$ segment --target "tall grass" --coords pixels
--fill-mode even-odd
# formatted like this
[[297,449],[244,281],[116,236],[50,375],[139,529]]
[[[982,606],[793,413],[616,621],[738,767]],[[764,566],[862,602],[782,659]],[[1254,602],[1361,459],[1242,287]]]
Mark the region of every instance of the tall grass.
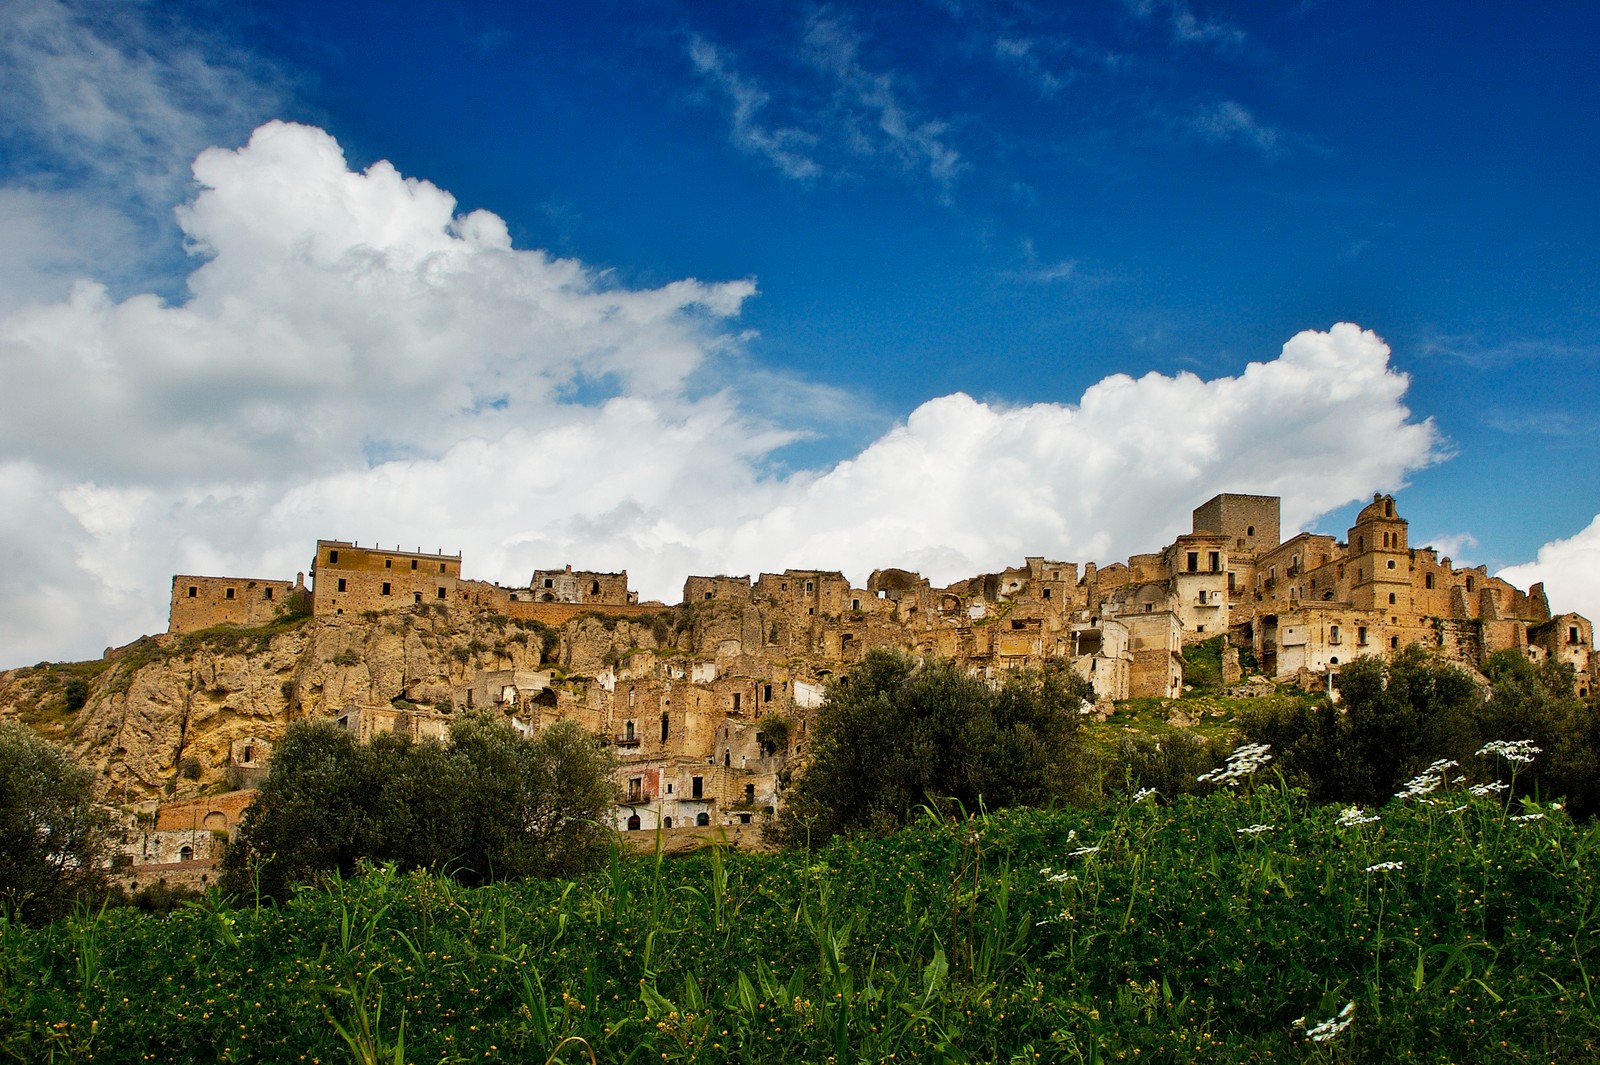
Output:
[[161,920],[122,909],[88,913],[33,931],[0,920],[0,1060],[146,1062],[619,1062],[1584,1061],[1600,1053],[1600,1017],[1594,1006],[1597,832],[1547,803],[1505,807],[1495,795],[1472,796],[1447,779],[1431,792],[1371,812],[1317,806],[1269,781],[1160,805],[1151,797],[1093,811],[1011,811],[954,822],[929,819],[889,839],[841,841],[815,851],[759,856],[719,850],[684,858],[622,856],[589,880],[461,888],[447,879],[382,870],[299,893],[277,909],[190,905]]

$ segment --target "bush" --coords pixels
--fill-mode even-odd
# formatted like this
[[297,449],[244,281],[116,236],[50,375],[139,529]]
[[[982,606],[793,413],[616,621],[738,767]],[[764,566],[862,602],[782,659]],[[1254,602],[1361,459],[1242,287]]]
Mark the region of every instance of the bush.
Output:
[[94,803],[92,773],[72,760],[66,753],[19,725],[0,726],[0,908],[26,920],[50,920],[67,911],[75,900],[101,892],[105,883],[101,864],[110,841],[108,818]]
[[295,884],[315,882],[331,873],[352,874],[363,859],[444,872],[467,884],[531,876],[576,875],[595,865],[606,852],[613,789],[608,755],[576,723],[560,722],[535,740],[524,739],[508,724],[481,711],[464,715],[451,726],[449,746],[387,734],[362,747],[350,734],[323,718],[292,724],[274,753],[271,769],[224,859],[223,887],[226,892],[281,897]]
[[908,823],[923,804],[946,812],[1042,803],[1066,791],[1073,781],[1070,765],[1081,704],[1094,697],[1090,685],[1070,669],[1056,668],[1014,675],[999,689],[945,661],[917,665],[901,653],[881,649],[870,652],[852,674],[830,686],[813,731],[810,766],[786,800],[778,835],[793,844],[844,833],[883,833]]

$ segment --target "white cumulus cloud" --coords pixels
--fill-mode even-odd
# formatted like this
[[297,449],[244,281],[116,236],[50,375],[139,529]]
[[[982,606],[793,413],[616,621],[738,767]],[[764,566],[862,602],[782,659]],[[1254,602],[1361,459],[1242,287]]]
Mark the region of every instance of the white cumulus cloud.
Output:
[[1190,509],[1218,490],[1282,494],[1287,528],[1404,478],[1438,457],[1438,433],[1403,405],[1407,382],[1380,338],[1351,324],[1303,333],[1233,377],[1109,375],[1073,403],[1005,407],[959,394],[928,399],[859,454],[828,468],[773,474],[774,451],[819,426],[782,421],[766,390],[820,388],[752,365],[734,322],[754,282],[681,280],[652,289],[624,289],[585,264],[511,246],[504,222],[484,210],[461,215],[448,192],[381,163],[355,172],[325,131],[276,121],[259,128],[243,148],[202,151],[193,167],[200,190],[177,216],[197,260],[181,303],[143,294],[119,300],[93,280],[79,280],[69,297],[0,316],[0,547],[12,563],[0,576],[2,664],[87,655],[164,625],[170,575],[181,572],[284,578],[305,569],[318,536],[464,552],[467,576],[522,583],[536,565],[629,570],[643,595],[675,601],[685,574],[837,567],[859,582],[876,566],[911,566],[942,582],[1016,562],[1026,553],[1101,563],[1155,547],[1186,526]]
[[1587,527],[1571,537],[1550,542],[1540,548],[1534,561],[1501,569],[1497,575],[1522,589],[1535,583],[1544,582],[1552,610],[1559,613],[1577,612],[1591,619],[1600,618],[1600,514]]

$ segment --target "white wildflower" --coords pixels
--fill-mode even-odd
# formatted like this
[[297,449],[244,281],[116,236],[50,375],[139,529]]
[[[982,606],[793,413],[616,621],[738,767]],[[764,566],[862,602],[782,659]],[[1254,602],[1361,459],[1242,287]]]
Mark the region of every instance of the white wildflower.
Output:
[[1137,803],[1149,798],[1154,798],[1157,794],[1156,789],[1150,788],[1140,788],[1131,798],[1131,803]]
[[1507,790],[1509,786],[1500,780],[1473,786],[1468,790],[1471,795],[1479,797],[1486,797]]
[[1542,748],[1536,747],[1532,740],[1522,740],[1508,741],[1502,740],[1488,742],[1476,752],[1478,756],[1491,755],[1497,756],[1509,762],[1524,764],[1531,763],[1537,754],[1542,753]]
[[1078,880],[1077,876],[1064,872],[1049,876],[1048,882],[1055,883],[1060,883]]
[[1545,814],[1541,812],[1535,812],[1526,814],[1513,816],[1509,819],[1514,822],[1531,822],[1540,820],[1544,818]]
[[1068,857],[1076,857],[1090,855],[1099,852],[1101,848],[1098,846],[1085,846],[1077,849],[1069,853]]
[[1467,803],[1451,808],[1445,811],[1446,814],[1456,814],[1465,811],[1470,807]]
[[1237,786],[1239,781],[1251,774],[1271,760],[1270,745],[1264,744],[1246,744],[1237,748],[1229,755],[1225,766],[1197,776],[1197,781],[1204,782],[1226,783],[1230,786]]
[[1360,806],[1351,806],[1343,810],[1336,823],[1341,827],[1351,827],[1374,823],[1382,820],[1378,814],[1366,815]]
[[1455,760],[1441,759],[1435,761],[1421,773],[1411,779],[1400,792],[1396,793],[1395,797],[1400,799],[1419,798],[1429,794],[1446,783],[1448,770],[1459,766]]
[[[1354,1002],[1348,1002],[1336,1016],[1323,1021],[1312,1027],[1306,1028],[1305,1035],[1314,1042],[1325,1042],[1334,1039],[1348,1028],[1353,1021]],[[1292,1022],[1297,1026],[1303,1026],[1306,1018],[1302,1017]]]
[[1237,834],[1246,835],[1256,835],[1268,832],[1274,831],[1276,826],[1264,824],[1255,824],[1250,826],[1236,830]]
[[1368,873],[1391,871],[1398,871],[1403,869],[1403,861],[1385,861],[1366,867],[1364,871]]

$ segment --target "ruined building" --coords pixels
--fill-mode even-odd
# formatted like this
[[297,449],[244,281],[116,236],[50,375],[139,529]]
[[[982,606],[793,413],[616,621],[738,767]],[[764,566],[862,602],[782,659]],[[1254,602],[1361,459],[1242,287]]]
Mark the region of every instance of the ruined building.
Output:
[[805,752],[808,729],[828,683],[877,646],[954,661],[986,678],[1060,659],[1091,681],[1100,699],[1177,696],[1183,690],[1184,646],[1222,637],[1230,657],[1270,677],[1320,683],[1353,658],[1419,644],[1473,667],[1493,651],[1512,648],[1538,661],[1552,656],[1573,666],[1583,695],[1593,686],[1591,623],[1577,614],[1552,616],[1541,585],[1523,592],[1477,568],[1460,569],[1428,547],[1413,548],[1393,496],[1379,495],[1361,511],[1344,540],[1305,532],[1282,541],[1277,497],[1223,494],[1193,510],[1192,528],[1161,550],[1102,566],[1029,557],[1021,565],[937,588],[914,571],[879,569],[859,588],[837,571],[792,569],[755,576],[689,576],[678,606],[641,602],[623,573],[536,569],[524,588],[463,579],[461,556],[318,540],[311,583],[180,576],[174,578],[171,627],[177,633],[221,623],[255,624],[304,602],[319,619],[418,610],[495,616],[559,633],[560,661],[540,660],[538,669],[467,669],[428,708],[350,707],[329,709],[353,728],[440,735],[453,707],[497,707],[529,735],[561,718],[573,718],[615,747],[618,763],[616,821],[624,830],[753,824],[778,804],[787,767]]

